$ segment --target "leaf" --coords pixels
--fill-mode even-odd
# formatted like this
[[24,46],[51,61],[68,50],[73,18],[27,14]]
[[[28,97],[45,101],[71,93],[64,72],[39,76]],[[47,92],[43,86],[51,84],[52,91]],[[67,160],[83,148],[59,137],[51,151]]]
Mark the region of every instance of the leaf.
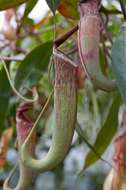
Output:
[[52,12],[55,14],[55,12],[61,0],[46,0],[47,3]]
[[123,100],[126,105],[126,24],[122,29],[114,44],[112,48],[112,68],[116,78],[118,87],[123,99]]
[[15,7],[28,1],[29,0],[0,0],[0,10],[3,10]]
[[[104,152],[110,143],[113,137],[117,130],[118,126],[118,111],[121,101],[121,100],[120,96],[117,96],[114,100],[109,111],[107,118],[102,128],[98,134],[97,138],[94,145],[93,146],[94,148],[97,152],[100,157]],[[99,159],[95,152],[94,151],[90,150],[86,157],[84,168],[84,170],[86,169],[93,164]]]
[[79,17],[78,10],[78,6],[77,8],[78,4],[78,0],[68,0],[70,1],[66,0],[61,0],[61,1],[58,7],[58,10],[64,17],[72,19],[78,19]]
[[29,14],[33,9],[38,1],[39,0],[29,0],[26,4],[26,5],[25,9],[24,14],[21,20],[21,24],[20,28],[23,24],[25,26],[29,26],[34,24],[33,20],[29,18],[28,17]]
[[6,73],[3,67],[0,70],[0,136],[2,132],[4,127],[4,121],[6,117],[8,111],[9,103],[10,96],[11,90],[10,85],[8,81],[8,79],[6,75]]
[[84,134],[83,128],[82,130],[81,127],[77,121],[76,127],[76,131],[78,135],[86,144],[90,149],[91,150],[95,153],[93,154],[97,154],[95,155],[100,159],[101,159],[100,155],[98,153],[95,149],[93,145],[89,144],[91,143],[87,141],[89,140],[87,140],[85,135]]
[[29,86],[36,85],[41,78],[42,76],[42,74],[46,69],[50,60],[50,56],[52,55],[52,48],[53,44],[52,41],[51,41],[44,43],[41,45],[32,50],[21,63],[19,67],[18,68],[15,79],[15,85],[18,90],[21,86],[22,85]]
[[[83,141],[85,142],[88,147],[89,147],[92,152],[94,152],[94,153],[97,157],[99,159],[109,165],[111,164],[100,156],[102,155],[99,155],[99,154],[96,149],[95,149],[93,145],[90,144],[90,141],[89,143],[84,134],[84,132],[78,122],[77,121],[76,127],[76,131],[79,136],[82,140]],[[80,174],[81,176],[81,171]]]
[[29,0],[26,4],[26,6],[23,17],[26,17],[32,10],[35,6],[38,1],[39,0]]
[[8,146],[13,134],[13,128],[11,127],[7,129],[3,132],[1,139],[0,137],[0,169],[4,168],[6,161],[6,156],[8,148]]

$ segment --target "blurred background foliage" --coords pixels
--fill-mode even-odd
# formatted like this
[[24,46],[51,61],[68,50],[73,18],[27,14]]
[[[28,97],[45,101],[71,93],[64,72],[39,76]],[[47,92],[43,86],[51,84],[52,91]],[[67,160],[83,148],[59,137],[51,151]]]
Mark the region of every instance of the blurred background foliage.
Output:
[[[17,90],[22,94],[30,96],[32,95],[27,91],[30,87],[33,91],[37,91],[39,95],[39,100],[34,105],[34,112],[33,121],[37,116],[37,115],[44,105],[53,87],[54,77],[54,70],[53,65],[49,67],[50,58],[52,54],[53,40],[68,31],[73,27],[76,26],[79,20],[79,16],[77,8],[77,0],[66,0],[56,1],[53,6],[50,0],[46,0],[51,10],[47,11],[45,15],[37,21],[33,19],[29,18],[29,14],[35,7],[38,2],[37,0],[29,0],[28,2],[9,11],[4,11],[4,24],[2,27],[0,35],[0,45],[1,55],[5,61],[10,73],[11,78]],[[54,171],[36,176],[31,185],[31,189],[39,190],[42,186],[42,190],[83,190],[81,189],[89,190],[102,189],[102,185],[106,174],[110,167],[113,149],[111,143],[114,136],[118,130],[120,124],[119,120],[123,106],[121,103],[120,97],[117,92],[106,93],[100,90],[94,89],[90,81],[86,78],[84,88],[78,91],[78,115],[77,113],[78,124],[81,128],[81,131],[75,132],[71,148],[64,162],[57,167]],[[2,64],[0,64],[0,170],[0,185],[1,189],[4,180],[16,162],[18,155],[15,144],[16,140],[15,119],[16,107],[21,101],[13,92],[10,86]],[[115,0],[103,0],[101,7],[101,15],[106,29],[101,37],[100,48],[100,63],[103,73],[113,79],[113,75],[111,63],[111,50],[112,44],[119,32],[124,19],[120,7],[119,1]],[[38,125],[38,143],[36,149],[36,153],[39,158],[46,153],[51,143],[51,136],[53,127],[55,123],[54,120],[53,99]],[[78,64],[80,63],[77,48],[77,34],[75,33],[64,43],[59,47],[65,52]],[[84,175],[77,179],[78,172],[84,167],[88,169],[83,172]],[[18,171],[14,177],[14,181],[18,181]],[[41,6],[44,6],[42,4],[44,0],[41,0]]]

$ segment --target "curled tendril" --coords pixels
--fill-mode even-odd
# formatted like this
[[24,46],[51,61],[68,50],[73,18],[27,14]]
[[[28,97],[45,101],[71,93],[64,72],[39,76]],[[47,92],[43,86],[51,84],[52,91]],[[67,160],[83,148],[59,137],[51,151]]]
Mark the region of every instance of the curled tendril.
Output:
[[15,87],[12,81],[8,70],[5,62],[0,55],[0,60],[5,70],[8,80],[13,91],[17,96],[26,102],[31,103],[36,102],[38,99],[38,93],[35,94],[33,99],[30,99],[25,97],[18,92]]

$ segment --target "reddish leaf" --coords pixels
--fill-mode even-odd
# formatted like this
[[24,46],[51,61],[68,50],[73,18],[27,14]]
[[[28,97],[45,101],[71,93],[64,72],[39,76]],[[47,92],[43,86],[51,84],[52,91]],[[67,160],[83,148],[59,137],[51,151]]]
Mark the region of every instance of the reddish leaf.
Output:
[[61,1],[58,7],[59,12],[65,17],[67,18],[74,19],[78,19],[79,16],[77,7],[78,1],[76,0],[68,0],[70,1],[66,0],[61,0]]

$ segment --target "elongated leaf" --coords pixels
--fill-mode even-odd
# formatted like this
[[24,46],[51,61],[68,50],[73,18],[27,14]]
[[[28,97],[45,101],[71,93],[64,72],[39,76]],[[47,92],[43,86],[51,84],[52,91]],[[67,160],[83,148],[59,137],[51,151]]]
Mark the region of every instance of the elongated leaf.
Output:
[[123,3],[126,3],[126,0],[122,0]]
[[55,13],[56,10],[61,0],[46,0],[47,3],[52,12]]
[[3,67],[0,71],[0,137],[2,133],[4,128],[4,123],[8,110],[10,96],[11,90],[10,85],[7,78],[4,68]]
[[[121,101],[121,100],[120,96],[117,96],[114,100],[109,111],[107,118],[102,128],[98,134],[97,138],[94,145],[93,146],[94,148],[97,152],[100,157],[104,152],[110,143],[117,130],[118,126],[118,111]],[[90,150],[86,157],[84,168],[85,169],[92,165],[93,164],[99,159],[97,155],[93,152],[95,151]]]
[[79,17],[78,10],[78,6],[77,8],[78,4],[78,0],[61,0],[59,5],[58,8],[59,11],[64,17],[72,19],[78,19]]
[[21,86],[22,85],[27,86],[31,86],[37,84],[40,79],[41,78],[43,73],[46,69],[48,65],[50,58],[50,57],[52,54],[52,47],[53,43],[50,41],[49,41],[37,47],[31,51],[21,63],[17,71],[15,79],[15,85],[18,90]]
[[7,9],[12,8],[19,5],[28,1],[29,0],[0,0],[0,10],[3,10]]
[[21,20],[21,27],[22,25],[26,26],[30,26],[32,24],[33,26],[33,20],[29,18],[28,17],[29,14],[33,9],[38,1],[39,0],[29,0],[26,4],[26,5],[25,9],[24,14]]
[[[96,154],[97,159],[99,159],[109,165],[111,164],[100,156],[102,155],[99,155],[99,154],[93,145],[91,144],[90,143],[86,138],[84,134],[84,132],[81,128],[81,127],[77,121],[76,127],[76,131],[79,136],[86,144],[90,149],[93,153],[94,151],[95,156]],[[83,171],[83,169],[81,173],[80,171],[80,176],[81,174]]]
[[24,11],[24,16],[22,17],[26,17],[32,10],[36,4],[38,0],[29,0],[26,5],[25,12]]
[[86,144],[90,149],[91,150],[95,153],[93,154],[96,154],[97,158],[100,159],[101,159],[100,155],[98,153],[93,146],[93,145],[90,144],[90,141],[89,143],[84,134],[84,132],[81,128],[81,127],[77,121],[76,127],[76,131],[79,136]]
[[112,48],[112,68],[114,73],[117,80],[117,84],[120,92],[122,96],[124,102],[126,105],[126,24],[125,25],[122,29],[114,44]]

